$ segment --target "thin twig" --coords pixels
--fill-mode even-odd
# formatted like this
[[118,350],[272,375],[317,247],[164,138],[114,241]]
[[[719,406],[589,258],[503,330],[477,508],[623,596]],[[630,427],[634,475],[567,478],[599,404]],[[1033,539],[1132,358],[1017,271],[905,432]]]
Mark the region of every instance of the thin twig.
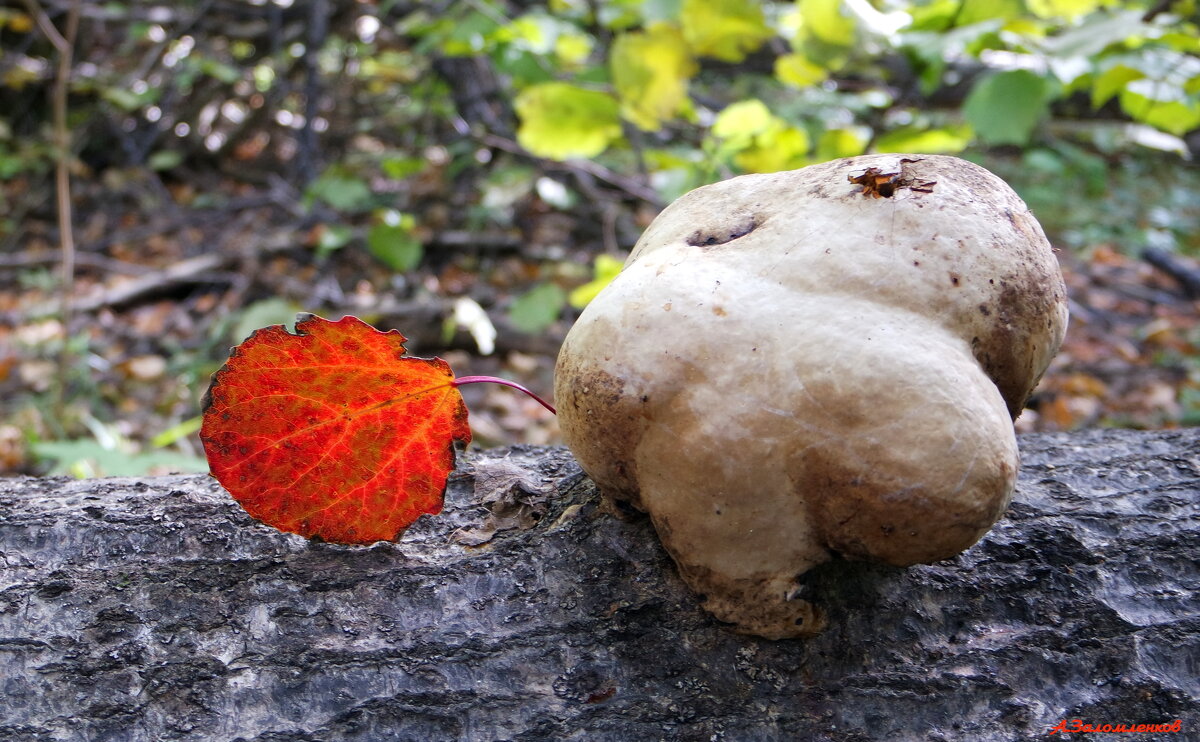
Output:
[[[68,7],[64,30],[61,34],[36,0],[24,0],[40,29],[57,51],[58,59],[56,78],[51,93],[53,128],[56,151],[56,194],[57,216],[62,257],[61,270],[61,320],[67,340],[71,336],[72,296],[74,290],[75,250],[71,201],[70,162],[72,157],[70,132],[67,123],[69,86],[73,60],[73,51],[80,18],[80,0],[73,0]],[[67,375],[72,367],[70,343],[64,341],[59,357],[59,370],[55,405],[59,413],[63,411]]]
[[[76,254],[75,259],[76,266],[85,266],[107,272],[121,274],[142,275],[153,273],[154,269],[143,265],[120,260],[89,252],[81,251]],[[25,268],[60,262],[61,257],[46,253],[23,251],[6,255],[0,253],[0,268],[8,269],[17,268]]]
[[[36,0],[23,0],[30,14],[41,31],[53,45],[60,56],[70,52],[71,45],[68,41],[57,29]],[[74,13],[78,16],[78,1],[72,3],[67,13]],[[68,18],[68,27],[70,24],[70,18]]]
[[570,172],[585,173],[620,189],[631,195],[657,207],[665,206],[661,196],[652,188],[636,180],[620,174],[590,160],[573,160],[561,162],[545,160],[531,153],[516,142],[493,134],[483,134],[479,139],[485,145],[525,157],[538,160],[550,166]]

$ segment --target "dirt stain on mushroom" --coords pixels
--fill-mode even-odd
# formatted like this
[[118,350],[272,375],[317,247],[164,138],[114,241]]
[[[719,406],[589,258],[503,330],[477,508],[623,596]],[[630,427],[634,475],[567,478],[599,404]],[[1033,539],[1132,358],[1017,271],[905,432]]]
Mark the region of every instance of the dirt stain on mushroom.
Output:
[[765,220],[753,214],[735,214],[726,222],[713,227],[698,229],[689,235],[685,242],[690,246],[703,247],[709,247],[728,243],[748,235],[760,226]]
[[560,356],[556,371],[556,397],[561,397],[560,409],[569,406],[586,411],[580,418],[592,443],[592,453],[589,470],[596,482],[606,494],[627,501],[640,508],[637,468],[632,455],[647,426],[646,395],[631,394],[626,379],[598,367],[593,363],[579,362],[574,355]]

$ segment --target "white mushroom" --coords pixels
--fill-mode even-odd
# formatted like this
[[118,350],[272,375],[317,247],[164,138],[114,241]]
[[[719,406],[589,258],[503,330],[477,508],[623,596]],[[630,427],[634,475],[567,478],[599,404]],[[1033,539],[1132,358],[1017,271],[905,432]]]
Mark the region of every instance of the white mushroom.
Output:
[[813,634],[822,625],[817,607],[795,597],[798,576],[835,554],[902,565],[947,559],[974,544],[1005,511],[1015,483],[1019,458],[1012,424],[1063,339],[1067,318],[1065,290],[1056,260],[1040,227],[1023,202],[1000,179],[972,163],[946,156],[872,155],[829,162],[790,172],[744,176],[694,190],[663,211],[641,238],[619,276],[588,306],[568,335],[557,362],[555,394],[564,439],[601,490],[647,511],[680,572],[713,614],[742,631],[773,638]]

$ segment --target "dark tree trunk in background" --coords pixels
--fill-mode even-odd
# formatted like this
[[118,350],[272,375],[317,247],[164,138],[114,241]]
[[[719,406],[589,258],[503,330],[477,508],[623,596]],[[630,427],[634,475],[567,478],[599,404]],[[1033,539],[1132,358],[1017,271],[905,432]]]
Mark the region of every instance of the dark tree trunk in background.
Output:
[[701,612],[680,582],[644,517],[612,515],[564,449],[518,448],[470,453],[450,486],[445,515],[417,523],[399,543],[358,548],[312,543],[256,524],[210,480],[201,476],[75,481],[63,479],[0,479],[0,739],[7,740],[942,740],[1108,739],[1110,735],[1047,735],[1063,719],[1096,725],[1181,722],[1181,733],[1119,735],[1132,741],[1200,739],[1200,434],[1189,432],[1108,431],[1023,437],[1024,466],[1017,496],[1006,518],[981,543],[954,560],[906,570],[837,562],[810,574],[808,595],[825,607],[830,628],[813,640],[772,642],[733,634]]

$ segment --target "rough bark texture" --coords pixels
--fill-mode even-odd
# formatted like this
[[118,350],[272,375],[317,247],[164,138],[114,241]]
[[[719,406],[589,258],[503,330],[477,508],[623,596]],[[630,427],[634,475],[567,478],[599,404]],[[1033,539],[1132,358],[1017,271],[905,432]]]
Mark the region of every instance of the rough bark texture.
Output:
[[[696,608],[643,516],[614,515],[563,449],[518,448],[470,453],[450,486],[445,514],[419,522],[398,542],[355,548],[308,542],[254,523],[208,477],[84,480],[0,479],[0,740],[1042,740],[1063,719],[1093,724],[1182,722],[1181,732],[1118,736],[1136,740],[1200,738],[1200,436],[1195,432],[1104,432],[1023,437],[1024,466],[1017,496],[1005,520],[966,554],[936,565],[899,569],[840,562],[809,573],[808,596],[823,605],[830,627],[814,640],[773,642],[733,634]],[[1119,735],[1073,734],[1071,739],[1109,739]]]

